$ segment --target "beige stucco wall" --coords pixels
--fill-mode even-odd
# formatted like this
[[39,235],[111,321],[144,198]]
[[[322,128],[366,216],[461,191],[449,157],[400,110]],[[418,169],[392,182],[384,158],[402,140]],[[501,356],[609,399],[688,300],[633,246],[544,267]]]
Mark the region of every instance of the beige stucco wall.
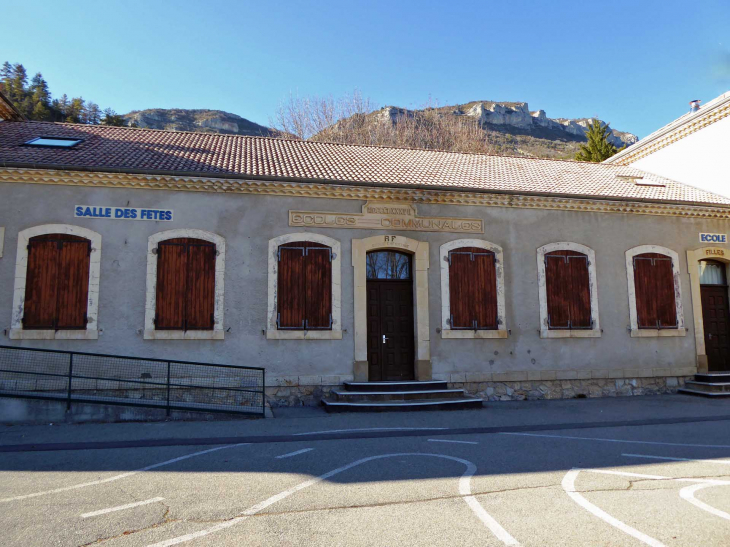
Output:
[[[0,183],[0,223],[5,229],[5,251],[0,259],[0,343],[127,355],[174,358],[265,367],[271,384],[335,384],[354,376],[356,358],[354,241],[387,235],[388,231],[289,227],[288,210],[360,212],[364,201],[297,197]],[[419,215],[484,219],[486,233],[479,237],[503,248],[506,339],[452,339],[441,337],[442,315],[440,247],[449,241],[465,238],[464,234],[402,231],[393,234],[416,242],[417,248],[428,249],[421,265],[425,281],[413,285],[427,301],[428,314],[420,323],[418,354],[428,355],[433,378],[487,378],[501,380],[578,378],[585,376],[612,378],[691,375],[697,364],[694,314],[686,258],[688,250],[699,248],[698,232],[730,232],[730,222],[677,217],[474,206],[419,204]],[[94,230],[103,236],[99,295],[98,340],[10,340],[8,333],[11,323],[16,249],[19,232],[33,226],[52,223],[71,224]],[[223,340],[144,340],[148,237],[169,229],[199,229],[220,235],[226,242]],[[267,339],[268,251],[269,239],[295,232],[315,232],[337,240],[341,243],[342,338],[333,340],[302,339],[290,340]],[[545,244],[568,241],[582,244],[595,251],[601,337],[566,339],[541,339],[536,250]],[[659,245],[676,251],[680,258],[680,284],[688,336],[631,338],[625,252],[639,245]],[[151,222],[73,218],[76,203],[174,209],[174,222]]]

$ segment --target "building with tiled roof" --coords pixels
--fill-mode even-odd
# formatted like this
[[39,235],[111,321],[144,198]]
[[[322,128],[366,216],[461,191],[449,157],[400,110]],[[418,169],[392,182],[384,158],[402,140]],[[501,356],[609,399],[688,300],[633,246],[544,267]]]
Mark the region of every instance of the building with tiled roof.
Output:
[[[329,409],[359,408],[372,398],[408,400],[414,405],[473,405],[476,397],[491,400],[672,392],[698,371],[730,369],[730,325],[704,319],[727,311],[727,277],[730,198],[619,162],[602,164],[241,136],[34,122],[0,115],[0,206],[0,317],[5,317],[5,345],[266,367],[266,393],[271,404],[314,404],[324,397]],[[370,382],[396,382],[399,390],[433,391],[425,402],[415,395],[361,395]]]
[[693,105],[689,112],[603,162],[609,165],[633,167],[662,176],[667,176],[684,183],[717,194],[730,197],[730,156],[726,153],[730,142],[730,90],[722,95],[704,104],[699,101],[691,101]]

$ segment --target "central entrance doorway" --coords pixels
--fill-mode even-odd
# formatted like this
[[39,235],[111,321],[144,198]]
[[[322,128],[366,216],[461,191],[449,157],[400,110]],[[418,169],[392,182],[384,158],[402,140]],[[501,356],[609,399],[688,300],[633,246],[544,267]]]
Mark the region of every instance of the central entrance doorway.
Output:
[[410,255],[395,251],[384,250],[368,252],[366,256],[367,294],[367,337],[368,381],[403,381],[414,380],[414,330],[412,264]]
[[705,344],[709,372],[719,372],[730,371],[730,307],[728,301],[728,289],[725,263],[709,260],[704,260],[699,263],[700,271],[700,285]]

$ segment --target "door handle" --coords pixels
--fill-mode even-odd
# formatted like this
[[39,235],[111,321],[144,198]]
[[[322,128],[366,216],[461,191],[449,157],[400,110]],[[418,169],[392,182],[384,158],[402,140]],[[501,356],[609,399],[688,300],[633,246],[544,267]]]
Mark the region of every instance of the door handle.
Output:
[[383,343],[384,345],[388,339],[385,335],[382,335]]

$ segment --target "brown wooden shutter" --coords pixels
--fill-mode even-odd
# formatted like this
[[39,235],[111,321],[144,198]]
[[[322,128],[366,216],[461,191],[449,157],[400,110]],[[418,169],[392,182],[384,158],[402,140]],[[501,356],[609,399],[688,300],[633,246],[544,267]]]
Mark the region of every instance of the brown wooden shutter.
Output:
[[676,309],[676,301],[675,292],[674,275],[671,258],[659,255],[655,260],[656,282],[657,288],[656,292],[657,298],[657,315],[659,328],[678,328],[678,323]]
[[568,258],[568,265],[570,269],[571,287],[570,303],[571,302],[570,310],[571,328],[578,328],[589,329],[592,327],[591,314],[590,291],[589,269],[587,256],[573,252]]
[[23,329],[54,329],[56,325],[57,295],[59,256],[58,241],[31,238],[28,247],[28,256],[23,323]]
[[59,252],[58,281],[58,296],[57,329],[85,329],[87,324],[88,291],[90,262],[90,240],[82,241],[61,241]]
[[331,250],[328,246],[310,242],[306,242],[304,278],[306,285],[306,311],[305,316],[307,328],[318,329],[331,329],[332,294],[331,296],[332,277]]
[[656,304],[657,300],[656,289],[656,285],[654,281],[654,270],[652,257],[646,254],[635,256],[633,260],[634,271],[635,298],[637,314],[637,323],[639,328],[657,328],[657,311]]
[[471,252],[465,249],[457,249],[449,252],[449,272],[450,306],[451,314],[450,323],[451,329],[473,328],[473,320],[475,319],[472,315],[470,279]]
[[155,328],[159,330],[185,330],[185,319],[187,268],[187,258],[186,239],[181,238],[159,242],[158,249]]
[[570,295],[571,285],[570,272],[566,256],[563,252],[555,252],[545,256],[546,293],[547,299],[548,322],[549,328],[566,329],[570,327],[570,308],[571,300]]
[[187,246],[187,282],[185,315],[186,325],[186,330],[212,330],[214,326],[216,248],[214,244],[200,240],[190,240]]
[[278,247],[278,274],[277,297],[278,329],[304,329],[306,314],[305,254],[306,248],[303,243],[291,243]]
[[473,248],[473,254],[471,284],[471,300],[473,308],[473,313],[477,329],[497,329],[497,293],[495,259],[494,253]]

